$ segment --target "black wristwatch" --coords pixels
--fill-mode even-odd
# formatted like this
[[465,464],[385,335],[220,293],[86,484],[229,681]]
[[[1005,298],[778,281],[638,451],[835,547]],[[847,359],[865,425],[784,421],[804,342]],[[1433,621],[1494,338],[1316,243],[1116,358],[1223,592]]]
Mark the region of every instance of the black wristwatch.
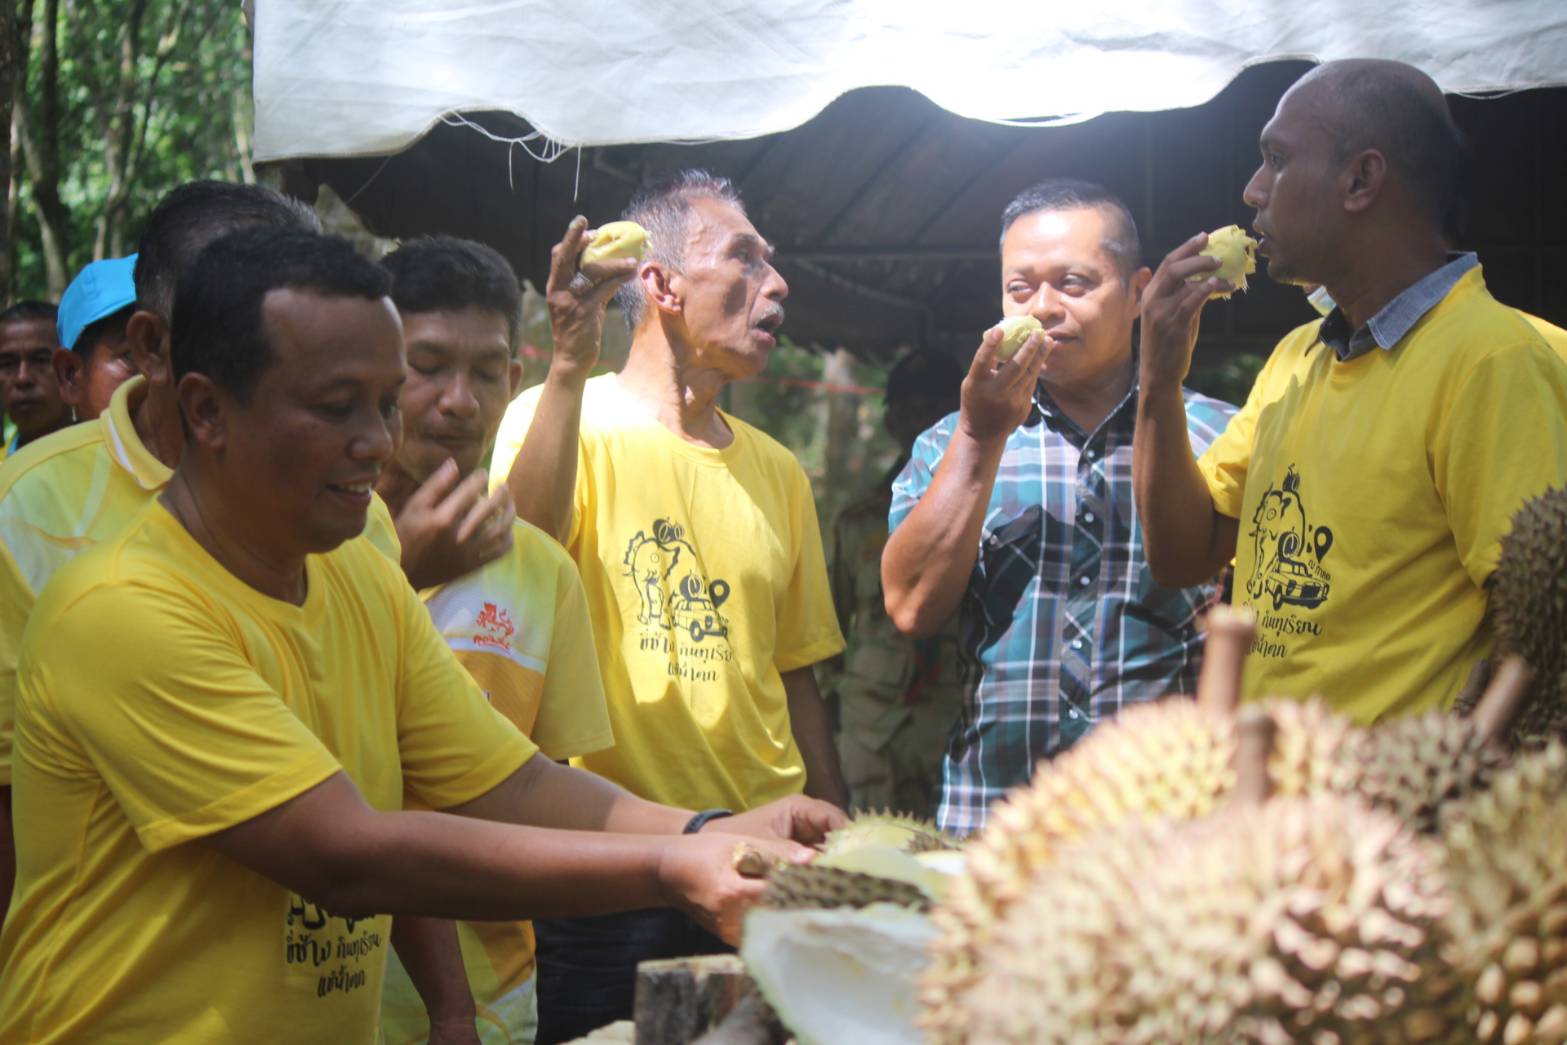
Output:
[[721,808],[713,808],[696,813],[683,828],[682,833],[688,835],[697,833],[708,823],[713,820],[733,816],[733,810]]

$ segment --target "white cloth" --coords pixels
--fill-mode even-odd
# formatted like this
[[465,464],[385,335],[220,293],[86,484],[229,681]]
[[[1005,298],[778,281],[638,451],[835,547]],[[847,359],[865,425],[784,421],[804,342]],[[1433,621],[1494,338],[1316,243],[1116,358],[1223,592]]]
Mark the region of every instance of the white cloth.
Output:
[[1381,4],[1313,3],[1302,0],[1100,0],[1087,4],[1040,0],[587,0],[257,0],[254,55],[257,160],[388,153],[409,145],[447,112],[492,108],[516,112],[556,144],[593,145],[748,138],[798,127],[847,90],[870,85],[905,85],[959,116],[999,122],[1067,122],[1119,110],[1149,111],[1197,105],[1216,95],[1244,66],[1281,58],[1385,57],[1410,61],[1452,93],[1567,84],[1567,5],[1558,0],[1385,0]]

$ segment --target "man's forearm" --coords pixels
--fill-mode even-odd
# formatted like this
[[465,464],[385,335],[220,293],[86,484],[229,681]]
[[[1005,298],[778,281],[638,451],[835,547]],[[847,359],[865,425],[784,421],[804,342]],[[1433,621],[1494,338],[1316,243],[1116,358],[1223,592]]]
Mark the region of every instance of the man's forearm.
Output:
[[543,387],[537,408],[522,446],[506,480],[519,516],[564,542],[569,534],[574,501],[583,391],[588,374],[553,365]]
[[410,915],[401,915],[394,918],[391,939],[402,964],[425,1006],[431,1026],[474,1029],[476,1008],[463,963],[455,923],[449,920]]
[[612,832],[626,834],[679,834],[693,813],[641,799],[617,785],[594,774],[558,764],[536,755],[497,787],[471,801],[445,811],[485,820],[568,830]]
[[806,667],[782,674],[786,693],[792,730],[806,768],[805,794],[846,809],[850,800],[832,737],[829,717],[815,680],[812,667]]
[[891,534],[883,552],[881,569],[886,609],[894,623],[903,633],[924,637],[935,634],[956,611],[969,582],[978,552],[978,543],[1006,440],[980,444],[959,429],[953,436],[928,488],[904,522]]
[[1179,587],[1195,585],[1211,579],[1234,554],[1235,528],[1217,513],[1208,486],[1196,464],[1188,432],[1184,398],[1179,387],[1167,388],[1147,384],[1140,390],[1134,436],[1133,471],[1135,503],[1143,533],[1144,552],[1156,580],[1164,586]]

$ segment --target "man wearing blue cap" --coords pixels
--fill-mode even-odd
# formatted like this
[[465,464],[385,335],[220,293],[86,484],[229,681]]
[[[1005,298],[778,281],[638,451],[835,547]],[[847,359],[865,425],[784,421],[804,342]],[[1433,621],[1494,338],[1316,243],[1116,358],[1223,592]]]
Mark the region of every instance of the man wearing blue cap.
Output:
[[56,306],[45,302],[21,301],[0,312],[0,408],[15,425],[15,434],[0,447],[0,458],[8,457],[20,447],[72,423],[70,409],[62,400],[51,363],[57,343],[55,327]]
[[61,297],[57,319],[60,348],[55,351],[53,365],[63,401],[74,410],[77,421],[94,420],[107,408],[116,388],[135,374],[125,330],[137,303],[133,275],[136,259],[136,255],[91,262],[80,271]]

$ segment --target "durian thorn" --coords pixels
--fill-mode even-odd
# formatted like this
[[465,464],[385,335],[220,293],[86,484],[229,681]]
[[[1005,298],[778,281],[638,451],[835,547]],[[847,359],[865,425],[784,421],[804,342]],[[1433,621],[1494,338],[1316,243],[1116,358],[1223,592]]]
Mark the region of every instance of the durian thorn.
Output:
[[778,858],[747,843],[741,843],[736,846],[732,856],[732,864],[736,872],[746,878],[766,878],[781,862]]
[[1511,653],[1497,666],[1471,718],[1476,726],[1476,733],[1482,742],[1496,740],[1507,733],[1529,696],[1535,672],[1523,657]]
[[1236,723],[1236,747],[1231,760],[1236,779],[1232,798],[1238,804],[1260,805],[1271,795],[1273,788],[1269,767],[1277,733],[1277,723],[1267,712],[1254,709],[1241,713]]
[[1206,639],[1196,696],[1199,707],[1225,713],[1233,713],[1240,701],[1244,662],[1254,640],[1257,620],[1255,612],[1249,608],[1220,605],[1209,611],[1205,621]]

